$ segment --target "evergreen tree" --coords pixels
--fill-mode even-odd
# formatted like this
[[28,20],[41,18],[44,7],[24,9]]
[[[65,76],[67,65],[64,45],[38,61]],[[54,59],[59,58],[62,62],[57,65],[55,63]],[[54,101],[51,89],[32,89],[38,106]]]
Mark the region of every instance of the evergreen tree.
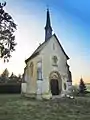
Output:
[[11,79],[15,76],[13,72],[12,72],[9,78]]
[[1,75],[3,77],[4,77],[8,78],[9,74],[9,72],[7,68],[6,68]]
[[0,82],[3,83],[7,83],[9,80],[9,72],[7,68],[3,71],[3,72],[0,77]]
[[79,93],[83,93],[81,94],[85,93],[86,89],[86,86],[82,78],[80,80],[79,89]]

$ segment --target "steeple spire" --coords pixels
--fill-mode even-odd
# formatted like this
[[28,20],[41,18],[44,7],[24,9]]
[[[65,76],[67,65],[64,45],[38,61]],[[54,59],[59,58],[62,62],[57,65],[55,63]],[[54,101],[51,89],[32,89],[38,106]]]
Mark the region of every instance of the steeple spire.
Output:
[[50,19],[49,9],[47,7],[47,16],[46,20],[45,33],[45,41],[47,41],[52,35],[52,29]]

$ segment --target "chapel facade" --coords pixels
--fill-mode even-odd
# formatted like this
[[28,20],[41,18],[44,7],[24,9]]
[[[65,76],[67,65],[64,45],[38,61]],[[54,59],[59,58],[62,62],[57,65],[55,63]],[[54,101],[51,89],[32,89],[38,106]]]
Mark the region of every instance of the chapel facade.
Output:
[[[40,45],[29,58],[25,60],[26,66],[24,70],[24,80],[26,84],[26,88],[24,88],[25,90],[24,94],[27,96],[32,97],[32,96],[38,98],[51,98],[54,96],[60,96],[69,92],[70,92],[70,88],[72,87],[72,76],[70,71],[69,66],[67,62],[69,59],[68,55],[65,52],[59,40],[55,34],[52,34],[52,29],[51,25],[49,9],[47,9],[46,21],[45,32],[45,39],[43,43],[41,44]],[[23,87],[22,90],[23,92]]]

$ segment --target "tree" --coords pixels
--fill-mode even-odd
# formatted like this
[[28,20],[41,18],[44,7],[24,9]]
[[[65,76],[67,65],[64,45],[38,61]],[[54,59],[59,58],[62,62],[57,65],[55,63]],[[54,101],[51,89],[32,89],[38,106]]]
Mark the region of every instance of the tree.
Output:
[[22,79],[22,76],[19,74],[17,77],[12,71],[12,73],[9,78],[9,81],[7,82],[12,83],[21,83]]
[[86,92],[86,86],[82,78],[80,80],[79,89],[79,93],[83,93],[82,94]]
[[12,72],[9,78],[11,79],[15,76],[13,72]]
[[7,76],[9,76],[9,72],[7,68],[3,71],[3,72],[0,77],[0,83],[7,83],[9,81],[9,77]]
[[10,75],[8,83],[17,83],[17,77],[12,71],[12,74]]
[[8,78],[9,74],[9,72],[7,68],[6,68],[1,75],[3,77],[4,77]]
[[5,63],[7,61],[8,63],[10,56],[11,58],[11,52],[15,51],[15,47],[16,45],[15,41],[15,37],[14,33],[16,29],[16,24],[15,24],[13,19],[6,11],[5,13],[4,7],[6,6],[6,2],[2,3],[0,1],[0,58],[3,58]]
[[22,82],[22,75],[20,73],[18,76],[18,82]]

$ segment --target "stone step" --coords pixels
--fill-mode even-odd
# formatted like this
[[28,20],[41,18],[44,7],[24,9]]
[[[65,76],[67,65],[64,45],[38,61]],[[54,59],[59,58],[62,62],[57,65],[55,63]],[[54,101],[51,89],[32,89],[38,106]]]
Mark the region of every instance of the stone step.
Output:
[[53,95],[52,98],[53,99],[61,98],[63,96],[59,95]]

